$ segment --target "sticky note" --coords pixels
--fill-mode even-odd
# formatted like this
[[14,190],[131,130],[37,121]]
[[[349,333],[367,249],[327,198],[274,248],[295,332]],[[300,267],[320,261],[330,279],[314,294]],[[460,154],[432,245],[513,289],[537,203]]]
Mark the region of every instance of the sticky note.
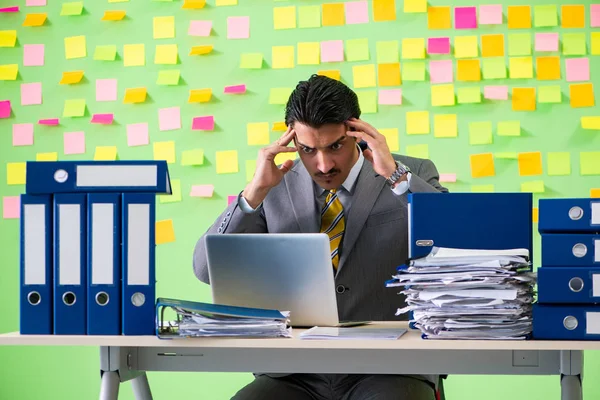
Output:
[[427,49],[428,54],[450,54],[450,37],[438,37],[436,38],[428,38],[428,42]]
[[201,45],[199,46],[192,46],[189,53],[190,56],[195,55],[203,55],[210,54],[213,50],[214,45]]
[[406,39],[402,39],[402,59],[425,59],[425,38],[408,38]]
[[191,189],[190,196],[193,197],[212,197],[214,192],[214,185],[193,185]]
[[548,56],[544,57],[536,57],[537,80],[558,80],[561,78],[560,73],[560,58],[557,56]]
[[282,132],[286,131],[287,127],[284,121],[277,121],[279,122],[274,122],[272,126],[272,131],[281,132]]
[[340,26],[344,25],[345,21],[344,12],[344,3],[323,3],[322,6],[322,26]]
[[428,29],[433,30],[447,29],[451,29],[452,25],[451,16],[451,7],[447,6],[429,6],[427,10],[428,20]]
[[585,33],[564,33],[562,36],[562,49],[563,55],[575,56],[576,55],[586,55],[586,40]]
[[184,5],[180,8],[185,9],[199,9],[204,8],[206,4],[206,0],[184,0]]
[[294,53],[295,51],[294,46],[272,46],[272,69],[293,68],[294,66]]
[[531,29],[531,13],[530,6],[508,6],[508,29]]
[[492,121],[475,121],[469,123],[469,145],[484,145],[492,143]]
[[512,136],[510,137],[520,136],[521,132],[520,120],[509,120],[507,121],[499,121],[497,124],[497,132],[498,136]]
[[361,88],[376,87],[375,68],[374,64],[368,64],[366,65],[358,65],[352,67],[353,75],[353,82],[355,88]]
[[179,84],[180,76],[180,70],[161,70],[163,71],[159,71],[156,83],[158,85],[177,85]]
[[170,179],[171,187],[171,195],[159,195],[159,203],[168,203],[181,202],[182,198],[181,187],[181,179]]
[[512,111],[533,111],[536,109],[535,94],[535,88],[513,88],[512,97]]
[[[352,39],[346,40],[345,46],[346,48],[346,60],[350,62],[357,61],[367,61],[370,59],[369,52],[369,48],[368,39],[364,38],[357,39]],[[396,46],[396,55],[397,53],[397,44]]]
[[493,193],[495,192],[495,188],[494,184],[488,184],[484,185],[471,185],[471,192],[474,193]]
[[389,41],[376,41],[376,55],[377,63],[390,63],[399,62],[398,40],[391,40]]
[[19,11],[19,6],[12,6],[10,7],[6,7],[0,8],[0,13],[15,13]]
[[453,65],[452,60],[436,60],[434,61],[430,61],[429,65],[429,69],[430,79],[432,84],[443,83],[453,83]]
[[3,219],[16,219],[20,218],[20,196],[3,196]]
[[325,41],[321,42],[321,62],[340,62],[344,60],[343,40],[334,40],[332,41]]
[[24,123],[20,124],[13,124],[12,129],[12,146],[29,146],[33,145],[34,141],[34,128],[33,124],[29,123]]
[[212,89],[208,88],[204,89],[193,89],[189,91],[189,94],[188,103],[204,103],[209,102],[212,96]]
[[368,8],[368,2],[365,0],[359,1],[350,1],[344,3],[345,7],[345,21],[347,25],[364,24],[369,23]]
[[163,220],[155,222],[155,244],[159,245],[172,242],[175,242],[175,234],[172,220]]
[[292,161],[296,159],[298,154],[297,152],[284,152],[276,155],[274,162],[276,165],[280,165],[284,163],[287,160],[292,160]]
[[439,182],[442,183],[455,183],[457,180],[457,174],[455,173],[440,173],[439,176]]
[[396,20],[396,11],[395,0],[373,0],[372,3],[373,20],[376,22],[385,21],[391,21]]
[[81,15],[83,10],[83,2],[70,2],[68,3],[62,3],[62,6],[60,14],[62,16],[68,16]]
[[[297,47],[298,65],[318,65],[320,62],[320,42],[300,42]],[[261,64],[262,62],[262,55],[261,57]]]
[[415,61],[413,62],[404,62],[401,69],[402,80],[407,81],[425,81],[425,62]]
[[590,7],[590,27],[600,27],[600,4],[591,4]]
[[468,104],[481,103],[481,91],[479,87],[462,87],[457,89],[457,100],[459,104]]
[[494,5],[479,5],[479,25],[498,25],[502,24],[503,15],[502,4],[498,4]]
[[580,152],[580,175],[600,175],[600,151],[594,151],[590,152]]
[[284,87],[282,88],[271,88],[269,98],[269,104],[277,104],[286,105],[289,98],[294,88],[288,87]]
[[533,78],[533,62],[532,57],[510,57],[509,62],[509,75],[511,79],[528,79]]
[[114,120],[114,114],[110,113],[105,113],[103,114],[93,114],[91,121],[91,123],[103,124],[108,125],[106,124],[111,124]]
[[430,132],[430,128],[429,111],[412,111],[410,112],[406,112],[406,134],[427,134]]
[[58,153],[56,152],[48,152],[46,153],[36,153],[36,161],[57,161],[58,159]]
[[197,117],[193,118],[192,123],[192,130],[213,131],[215,126],[214,116],[204,116],[200,117]]
[[518,34],[509,34],[508,39],[509,44],[508,51],[508,56],[526,56],[531,55],[531,33],[520,33]]
[[59,83],[60,84],[74,84],[79,83],[82,79],[84,75],[84,71],[68,71],[63,72],[62,77]]
[[378,130],[385,137],[389,150],[393,152],[395,151],[399,151],[400,150],[399,143],[399,135],[398,128],[383,128]]
[[161,142],[153,142],[153,156],[154,160],[165,160],[169,164],[176,162],[175,143],[174,141],[165,141]]
[[157,64],[168,64],[172,65],[177,64],[178,53],[177,52],[178,49],[177,44],[167,44],[163,45],[157,45],[155,54],[154,63]]
[[85,111],[86,103],[85,99],[69,99],[65,101],[63,112],[63,117],[80,117],[84,116]]
[[496,153],[495,154],[495,158],[502,159],[515,159],[515,161],[518,157],[518,154],[515,152],[498,152]]
[[[444,84],[442,85],[431,85],[431,102],[432,106],[451,106],[455,105],[454,84]],[[427,131],[423,133],[428,133]]]
[[44,64],[45,46],[42,44],[25,44],[23,52],[23,66],[43,66]]
[[378,99],[380,105],[402,105],[402,89],[380,89]]
[[44,25],[45,22],[47,18],[47,13],[30,13],[32,14],[27,14],[23,23],[22,26],[27,27],[38,27]]
[[434,137],[439,138],[450,138],[458,136],[457,123],[457,114],[435,114],[434,117]]
[[536,181],[526,182],[522,182],[521,185],[521,192],[542,193],[546,192],[545,191],[545,186],[543,181],[542,180],[538,180]]
[[85,36],[76,36],[72,37],[67,37],[64,39],[65,51],[65,55],[66,59],[70,59],[83,58],[87,56],[86,49],[86,40]]
[[566,70],[566,78],[567,82],[590,81],[590,73],[589,58],[570,58],[565,60]]
[[339,70],[319,70],[317,73],[317,74],[322,76],[326,76],[332,79],[338,80],[338,82],[341,78],[341,74]]
[[239,171],[238,164],[238,154],[236,150],[230,150],[226,151],[216,151],[216,170],[217,174],[236,173]]
[[296,6],[286,6],[284,7],[273,7],[273,21],[275,30],[288,29],[296,29]]
[[250,16],[231,16],[227,18],[227,39],[248,39],[250,35]]
[[590,47],[590,53],[593,55],[600,55],[600,32],[591,32],[590,37],[591,44]]
[[270,143],[269,136],[269,126],[268,122],[260,122],[256,123],[247,123],[247,144],[251,146],[258,145],[266,145]]
[[535,27],[553,27],[558,25],[558,21],[557,10],[556,5],[535,5],[534,8],[534,23]]
[[569,84],[570,104],[572,108],[593,107],[595,102],[594,100],[593,83],[586,83],[582,84]]
[[240,84],[242,85],[237,85],[225,86],[224,91],[225,94],[242,94],[246,92],[246,85],[244,84]]
[[454,7],[454,19],[455,29],[477,29],[477,18],[476,7]]
[[321,26],[321,8],[318,4],[313,6],[299,6],[298,11],[298,28],[317,28]]
[[63,151],[65,155],[81,154],[85,154],[85,133],[82,131],[78,131],[76,132],[65,132],[63,136]]
[[359,101],[359,105],[362,112],[366,114],[377,113],[377,92],[374,90],[370,90],[366,91],[360,91],[356,93]]
[[215,5],[219,7],[222,6],[233,6],[238,4],[238,0],[216,0],[215,3]]
[[159,109],[159,127],[160,131],[164,131],[180,129],[181,127],[180,107],[171,107]]
[[145,49],[144,44],[127,44],[123,46],[124,62],[124,67],[135,66],[145,66]]
[[[26,5],[27,7],[38,6],[46,6],[47,4],[47,0],[26,0]],[[111,2],[111,0],[108,1]]]
[[35,83],[29,83],[21,85],[21,105],[37,105],[42,104],[42,85],[40,81]]
[[58,118],[54,118],[52,119],[40,119],[38,122],[38,124],[48,126],[58,126],[59,124],[59,120]]
[[181,165],[184,166],[195,166],[204,164],[204,149],[193,149],[191,150],[186,150],[182,152]]
[[594,189],[590,189],[590,195],[589,193],[590,198],[600,198],[600,188],[596,188]]
[[26,184],[26,162],[8,162],[7,165],[7,185],[19,185]]
[[122,10],[106,10],[101,20],[108,21],[119,21],[123,19],[126,15],[126,11]]
[[457,81],[481,81],[481,75],[480,62],[478,59],[470,60],[464,60],[460,59],[462,60],[457,60]]
[[571,169],[570,152],[547,152],[547,174],[550,176],[563,176],[571,174]]
[[400,65],[399,63],[392,63],[388,64],[378,64],[378,69],[377,73],[378,81],[378,86],[382,87],[391,86],[397,86],[401,84]]
[[211,20],[191,20],[189,26],[188,31],[188,35],[190,36],[207,37],[211,35],[212,28],[212,24],[213,24]]
[[518,153],[519,176],[527,176],[540,175],[543,173],[542,168],[542,161],[541,152],[528,152],[524,153]]
[[585,9],[584,5],[561,5],[561,24],[562,28],[585,28]]
[[581,125],[582,129],[591,130],[600,130],[600,116],[582,116],[581,119]]
[[478,56],[478,40],[477,36],[456,36],[454,39],[454,54],[456,58],[472,58]]
[[140,103],[145,102],[147,92],[146,88],[129,88],[125,90],[124,103]]
[[484,86],[484,98],[491,100],[508,100],[508,86],[502,85],[498,86]]
[[427,12],[427,1],[425,0],[404,0],[404,13],[423,13]]
[[174,16],[164,16],[160,17],[153,17],[153,39],[160,39],[175,38],[175,20]]
[[117,49],[116,45],[102,45],[100,46],[96,46],[93,58],[94,60],[103,61],[114,61],[116,57]]
[[117,146],[98,146],[95,148],[94,159],[96,161],[112,161],[117,160],[118,156],[117,155]]
[[131,147],[136,146],[143,146],[149,144],[149,140],[148,123],[136,123],[132,124],[127,124],[127,145]]
[[504,48],[504,34],[489,34],[487,35],[481,35],[482,57],[501,57],[505,55]]
[[246,182],[250,182],[253,179],[256,168],[256,160],[246,160],[245,166],[246,170]]
[[406,154],[411,157],[426,159],[429,159],[429,149],[428,144],[417,144],[415,145],[407,145],[406,148]]
[[0,47],[14,47],[16,43],[17,35],[17,31],[15,30],[1,30],[0,33]]
[[494,159],[492,153],[484,153],[480,154],[474,154],[470,155],[470,160],[471,176],[474,178],[490,177],[495,175]]
[[1,101],[0,102],[0,118],[9,118],[11,113],[11,102],[8,100],[3,100]]

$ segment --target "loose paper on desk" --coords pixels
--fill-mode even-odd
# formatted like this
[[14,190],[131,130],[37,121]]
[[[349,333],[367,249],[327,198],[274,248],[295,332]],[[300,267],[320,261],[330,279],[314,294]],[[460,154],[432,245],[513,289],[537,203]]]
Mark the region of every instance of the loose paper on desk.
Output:
[[299,335],[300,339],[337,340],[395,340],[401,337],[408,330],[403,328],[383,328],[361,327],[320,327],[316,326],[303,332]]

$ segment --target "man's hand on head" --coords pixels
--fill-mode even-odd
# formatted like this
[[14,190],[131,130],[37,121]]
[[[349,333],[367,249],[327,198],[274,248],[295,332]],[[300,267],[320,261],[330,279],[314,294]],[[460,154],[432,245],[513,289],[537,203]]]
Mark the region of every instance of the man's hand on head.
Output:
[[348,130],[345,134],[366,142],[369,148],[363,151],[364,157],[371,162],[376,173],[386,178],[390,177],[397,167],[395,161],[387,144],[385,136],[379,132],[372,126],[366,122],[355,118],[351,118],[345,124],[357,130]]

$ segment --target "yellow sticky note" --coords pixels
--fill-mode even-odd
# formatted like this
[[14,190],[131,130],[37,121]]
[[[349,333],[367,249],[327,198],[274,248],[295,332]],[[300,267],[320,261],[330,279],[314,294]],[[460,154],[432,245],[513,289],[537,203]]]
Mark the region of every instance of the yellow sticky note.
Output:
[[281,88],[271,88],[269,98],[269,104],[278,104],[285,105],[288,101],[293,89],[292,87],[287,88],[286,86]]
[[320,42],[302,42],[298,44],[298,65],[318,65],[320,62]]
[[181,202],[182,198],[181,183],[180,179],[170,179],[171,187],[171,195],[159,195],[159,203],[168,203]]
[[97,146],[95,149],[94,160],[97,161],[112,161],[117,160],[117,147],[115,146]]
[[182,152],[181,163],[182,166],[189,166],[204,165],[204,149],[193,149],[191,150],[187,150]]
[[373,21],[377,22],[384,21],[391,21],[396,20],[396,11],[395,0],[373,0],[372,3]]
[[590,197],[593,198],[600,198],[600,188],[592,188],[594,189],[590,189]]
[[524,6],[508,6],[508,29],[531,29],[531,10],[530,6],[526,5]]
[[423,13],[427,12],[427,0],[404,0],[404,12],[407,13]]
[[571,174],[571,161],[569,152],[547,152],[547,172],[549,176],[566,176]]
[[509,77],[512,79],[528,79],[533,78],[533,62],[532,57],[510,57],[509,62]]
[[236,5],[238,4],[238,0],[216,0],[215,5],[218,6],[231,6]]
[[430,131],[429,111],[414,111],[412,112],[406,112],[406,134],[428,134]]
[[457,60],[457,81],[481,81],[481,71],[480,62],[478,59],[468,60],[464,60],[460,59],[462,60]]
[[178,49],[177,44],[167,44],[165,45],[157,45],[156,50],[154,62],[156,64],[168,64],[172,65],[177,63],[177,58],[178,56],[177,51]]
[[153,142],[153,154],[154,160],[166,160],[169,165],[176,162],[175,141],[165,141],[163,142]]
[[175,20],[174,16],[164,16],[162,17],[153,17],[153,38],[156,39],[175,38]]
[[539,180],[536,181],[526,182],[521,183],[521,192],[540,193],[544,193],[545,191],[545,186],[543,181]]
[[341,78],[341,74],[339,70],[319,70],[317,73],[317,74],[322,76],[326,76],[332,79],[338,80],[338,82]]
[[378,85],[382,87],[391,86],[397,86],[401,84],[400,63],[389,63],[385,64],[378,64]]
[[318,5],[312,5],[310,6],[299,6],[298,11],[298,24],[299,28],[317,28],[321,26],[321,7]]
[[580,175],[600,175],[600,151],[588,151],[586,152],[580,152],[579,157],[580,155]]
[[591,39],[590,51],[592,55],[600,55],[600,32],[591,32],[591,36],[590,41]]
[[444,84],[442,85],[437,85],[431,86],[431,102],[432,106],[451,106],[455,105],[455,101],[454,84]]
[[376,86],[375,71],[375,64],[368,64],[364,65],[353,66],[353,80],[355,88],[363,88],[374,87]]
[[594,96],[593,87],[593,83],[584,83],[582,84],[573,84],[569,85],[570,99],[571,108],[593,107],[595,103]]
[[276,131],[283,132],[287,130],[287,127],[284,121],[279,121],[281,122],[274,122],[272,127],[272,131]]
[[7,185],[22,185],[26,184],[26,162],[17,162],[15,163],[7,163]]
[[472,58],[478,56],[478,43],[477,36],[458,36],[454,38],[455,58]]
[[322,26],[340,26],[344,25],[345,21],[344,10],[344,3],[326,3],[322,5]]
[[277,69],[290,68],[294,68],[294,46],[272,46],[272,68]]
[[104,14],[102,20],[109,21],[118,21],[123,19],[126,15],[126,11],[124,10],[106,10]]
[[490,177],[495,175],[494,159],[492,153],[484,153],[480,154],[474,154],[470,155],[470,159],[471,175],[473,178]]
[[581,123],[582,129],[591,130],[600,130],[600,116],[582,116],[581,119]]
[[63,74],[61,80],[58,84],[72,84],[79,83],[82,79],[84,75],[84,71],[72,71],[68,72],[63,72]]
[[200,46],[195,46],[191,47],[189,55],[191,56],[194,55],[203,55],[210,54],[213,50],[213,45],[198,45]]
[[512,97],[512,111],[533,111],[536,109],[535,88],[513,88]]
[[538,103],[562,103],[562,94],[560,85],[552,85],[550,86],[538,86]]
[[123,46],[124,54],[124,66],[128,67],[129,66],[145,66],[145,48],[144,44],[127,44]]
[[57,161],[58,159],[58,153],[56,152],[48,152],[44,153],[37,153],[36,156],[36,161]]
[[432,30],[447,29],[452,29],[451,14],[451,6],[431,6],[427,8],[428,20],[428,29]]
[[438,114],[434,116],[434,137],[439,138],[444,138],[457,137],[457,114]]
[[522,176],[527,176],[540,175],[543,173],[542,168],[542,161],[541,152],[528,152],[524,153],[518,153],[519,175]]
[[231,150],[227,151],[216,151],[216,170],[217,174],[236,173],[239,171],[238,164],[238,152],[235,150]]
[[47,13],[30,13],[32,14],[27,14],[22,26],[27,27],[33,27],[45,25],[44,24],[47,18]]
[[539,208],[535,207],[533,207],[532,210],[532,222],[534,223],[538,223],[539,219]]
[[490,34],[486,35],[481,35],[481,47],[482,57],[501,57],[505,55],[504,48],[504,34]]
[[488,184],[484,185],[471,185],[471,192],[474,193],[493,193],[495,192],[495,188],[494,184]]
[[257,123],[247,123],[247,144],[251,146],[260,145],[266,145],[270,143],[269,134],[269,122],[259,122]]
[[425,59],[425,38],[408,38],[402,40],[402,59]]
[[246,160],[245,166],[246,168],[246,182],[249,182],[253,179],[256,168],[256,160]]
[[212,89],[208,88],[204,88],[206,89],[198,89],[190,90],[188,102],[191,103],[203,103],[208,102],[211,100],[212,94]]
[[261,69],[263,62],[263,57],[262,53],[242,53],[240,56],[240,68],[245,69]]
[[560,59],[558,56],[546,56],[544,57],[537,57],[536,60],[537,80],[560,80],[561,76]]
[[125,90],[124,103],[140,103],[145,102],[147,92],[146,88],[129,88]]
[[182,9],[200,9],[204,8],[206,4],[206,0],[184,0],[184,4],[182,5]]
[[17,35],[17,31],[15,30],[2,30],[4,31],[0,31],[0,47],[14,47],[16,43]]
[[296,6],[286,6],[284,7],[273,7],[273,13],[274,29],[278,30],[281,29],[292,29],[296,28]]
[[0,65],[0,80],[16,80],[18,73],[18,64],[10,64],[6,65]]
[[297,152],[283,152],[278,154],[277,154],[274,160],[275,165],[282,165],[285,161],[290,160],[294,160],[297,158],[298,154]]
[[382,129],[379,129],[379,132],[385,137],[389,150],[393,152],[395,151],[399,151],[400,150],[399,145],[399,133],[397,128],[386,128]]
[[66,59],[84,58],[87,55],[86,50],[86,40],[85,36],[75,36],[73,37],[68,37],[64,39],[65,49],[65,55]]
[[176,242],[173,224],[173,220],[163,220],[155,222],[155,244],[159,245],[172,242]]
[[82,117],[85,113],[86,103],[85,99],[67,99],[64,104],[63,117]]

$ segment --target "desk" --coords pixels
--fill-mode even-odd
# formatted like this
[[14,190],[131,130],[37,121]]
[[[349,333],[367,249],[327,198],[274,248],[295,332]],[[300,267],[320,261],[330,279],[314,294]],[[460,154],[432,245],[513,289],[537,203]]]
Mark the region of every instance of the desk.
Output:
[[[419,331],[409,329],[403,337],[396,341],[384,340],[336,341],[330,340],[298,340],[300,329],[294,329],[294,338],[261,339],[211,338],[161,340],[153,336],[69,336],[4,334],[0,335],[0,345],[31,346],[98,346],[100,350],[101,389],[100,400],[114,400],[118,398],[119,383],[131,380],[136,400],[148,400],[152,397],[145,371],[252,372],[347,373],[444,374],[557,375],[561,380],[561,400],[582,400],[583,350],[600,350],[600,342],[578,341],[492,341],[422,340]],[[383,322],[369,325],[374,327],[383,326],[407,327],[407,323]]]

